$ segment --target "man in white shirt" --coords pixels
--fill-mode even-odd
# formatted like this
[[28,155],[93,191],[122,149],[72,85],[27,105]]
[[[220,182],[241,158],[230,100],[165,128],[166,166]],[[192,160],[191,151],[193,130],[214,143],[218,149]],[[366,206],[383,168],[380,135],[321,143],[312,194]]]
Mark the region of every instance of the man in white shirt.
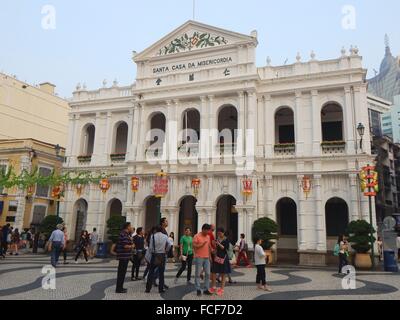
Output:
[[62,230],[64,226],[62,224],[58,224],[60,225],[57,225],[57,229],[53,231],[49,239],[49,244],[48,248],[51,253],[51,265],[55,268],[56,268],[59,258],[60,254],[64,247],[65,243],[64,233]]
[[146,289],[146,293],[150,293],[154,280],[154,274],[156,269],[158,270],[159,286],[159,293],[165,293],[164,275],[166,263],[166,253],[169,251],[173,244],[169,239],[167,235],[163,233],[163,227],[159,226],[154,234],[150,237],[148,250],[151,254],[150,270],[147,279]]
[[98,237],[97,229],[95,228],[93,228],[93,232],[90,235],[90,256],[92,259],[96,256],[97,252],[97,248],[99,236]]

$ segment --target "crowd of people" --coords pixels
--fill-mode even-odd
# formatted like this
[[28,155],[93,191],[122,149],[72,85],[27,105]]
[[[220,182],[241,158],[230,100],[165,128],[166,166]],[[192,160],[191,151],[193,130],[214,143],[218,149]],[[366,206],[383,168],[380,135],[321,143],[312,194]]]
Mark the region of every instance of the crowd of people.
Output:
[[[146,293],[150,293],[153,287],[157,287],[160,294],[166,292],[169,288],[165,283],[164,275],[167,262],[169,258],[174,262],[175,257],[179,257],[180,265],[173,283],[177,284],[182,275],[186,270],[186,283],[192,286],[192,270],[193,264],[195,269],[194,280],[194,286],[198,296],[204,295],[209,296],[214,295],[223,296],[226,283],[234,283],[231,278],[232,268],[239,266],[242,259],[248,269],[253,267],[249,261],[247,253],[248,248],[244,233],[234,246],[230,241],[228,233],[222,228],[215,229],[214,225],[204,224],[200,233],[193,235],[191,228],[186,228],[179,241],[178,254],[174,254],[174,233],[167,233],[168,219],[162,218],[158,227],[154,227],[145,234],[143,228],[136,229],[129,223],[125,224],[119,236],[118,242],[112,250],[116,255],[119,262],[118,267],[116,293],[124,293],[128,291],[124,287],[124,283],[129,264],[132,261],[131,281],[136,281],[144,279],[146,283]],[[256,281],[258,289],[270,292],[271,288],[266,285],[266,258],[261,239],[256,239],[255,252],[255,265],[257,270]],[[146,266],[142,278],[138,277],[143,261]]]
[[19,249],[30,249],[33,245],[33,239],[34,237],[30,229],[24,229],[21,233],[18,228],[13,228],[8,224],[0,228],[0,257],[4,259],[7,254],[12,255],[19,255]]

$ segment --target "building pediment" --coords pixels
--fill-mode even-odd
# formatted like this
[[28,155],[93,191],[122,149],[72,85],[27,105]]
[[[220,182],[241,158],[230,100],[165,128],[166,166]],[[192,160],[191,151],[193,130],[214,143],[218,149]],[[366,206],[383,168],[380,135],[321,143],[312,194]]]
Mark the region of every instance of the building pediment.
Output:
[[135,62],[146,61],[157,58],[161,59],[164,57],[168,58],[174,55],[187,52],[197,52],[201,50],[209,50],[226,47],[231,47],[236,45],[253,43],[257,46],[257,40],[255,32],[250,36],[214,27],[194,21],[189,21],[184,24],[167,35],[151,46],[135,56],[134,60]]

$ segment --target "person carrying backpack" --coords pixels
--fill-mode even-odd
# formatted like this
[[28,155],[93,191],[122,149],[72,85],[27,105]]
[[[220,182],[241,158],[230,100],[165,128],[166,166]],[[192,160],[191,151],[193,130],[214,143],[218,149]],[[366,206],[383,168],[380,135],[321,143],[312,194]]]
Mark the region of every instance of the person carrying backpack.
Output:
[[243,259],[247,268],[251,268],[252,267],[248,259],[247,253],[248,251],[248,245],[246,241],[245,240],[245,234],[241,234],[240,236],[240,240],[239,240],[237,245],[239,253],[238,254],[236,265],[238,268],[240,265],[240,263],[242,259]]

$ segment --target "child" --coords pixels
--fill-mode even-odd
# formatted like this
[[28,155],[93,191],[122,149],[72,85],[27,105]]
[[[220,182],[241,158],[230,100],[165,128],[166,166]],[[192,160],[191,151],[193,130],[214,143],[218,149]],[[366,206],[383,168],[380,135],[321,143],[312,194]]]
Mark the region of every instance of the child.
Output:
[[258,286],[258,289],[270,292],[272,292],[272,291],[266,284],[266,270],[265,272],[266,264],[266,256],[264,250],[261,245],[262,244],[262,240],[257,238],[256,242],[254,254],[255,258],[255,263],[257,270],[256,282]]

